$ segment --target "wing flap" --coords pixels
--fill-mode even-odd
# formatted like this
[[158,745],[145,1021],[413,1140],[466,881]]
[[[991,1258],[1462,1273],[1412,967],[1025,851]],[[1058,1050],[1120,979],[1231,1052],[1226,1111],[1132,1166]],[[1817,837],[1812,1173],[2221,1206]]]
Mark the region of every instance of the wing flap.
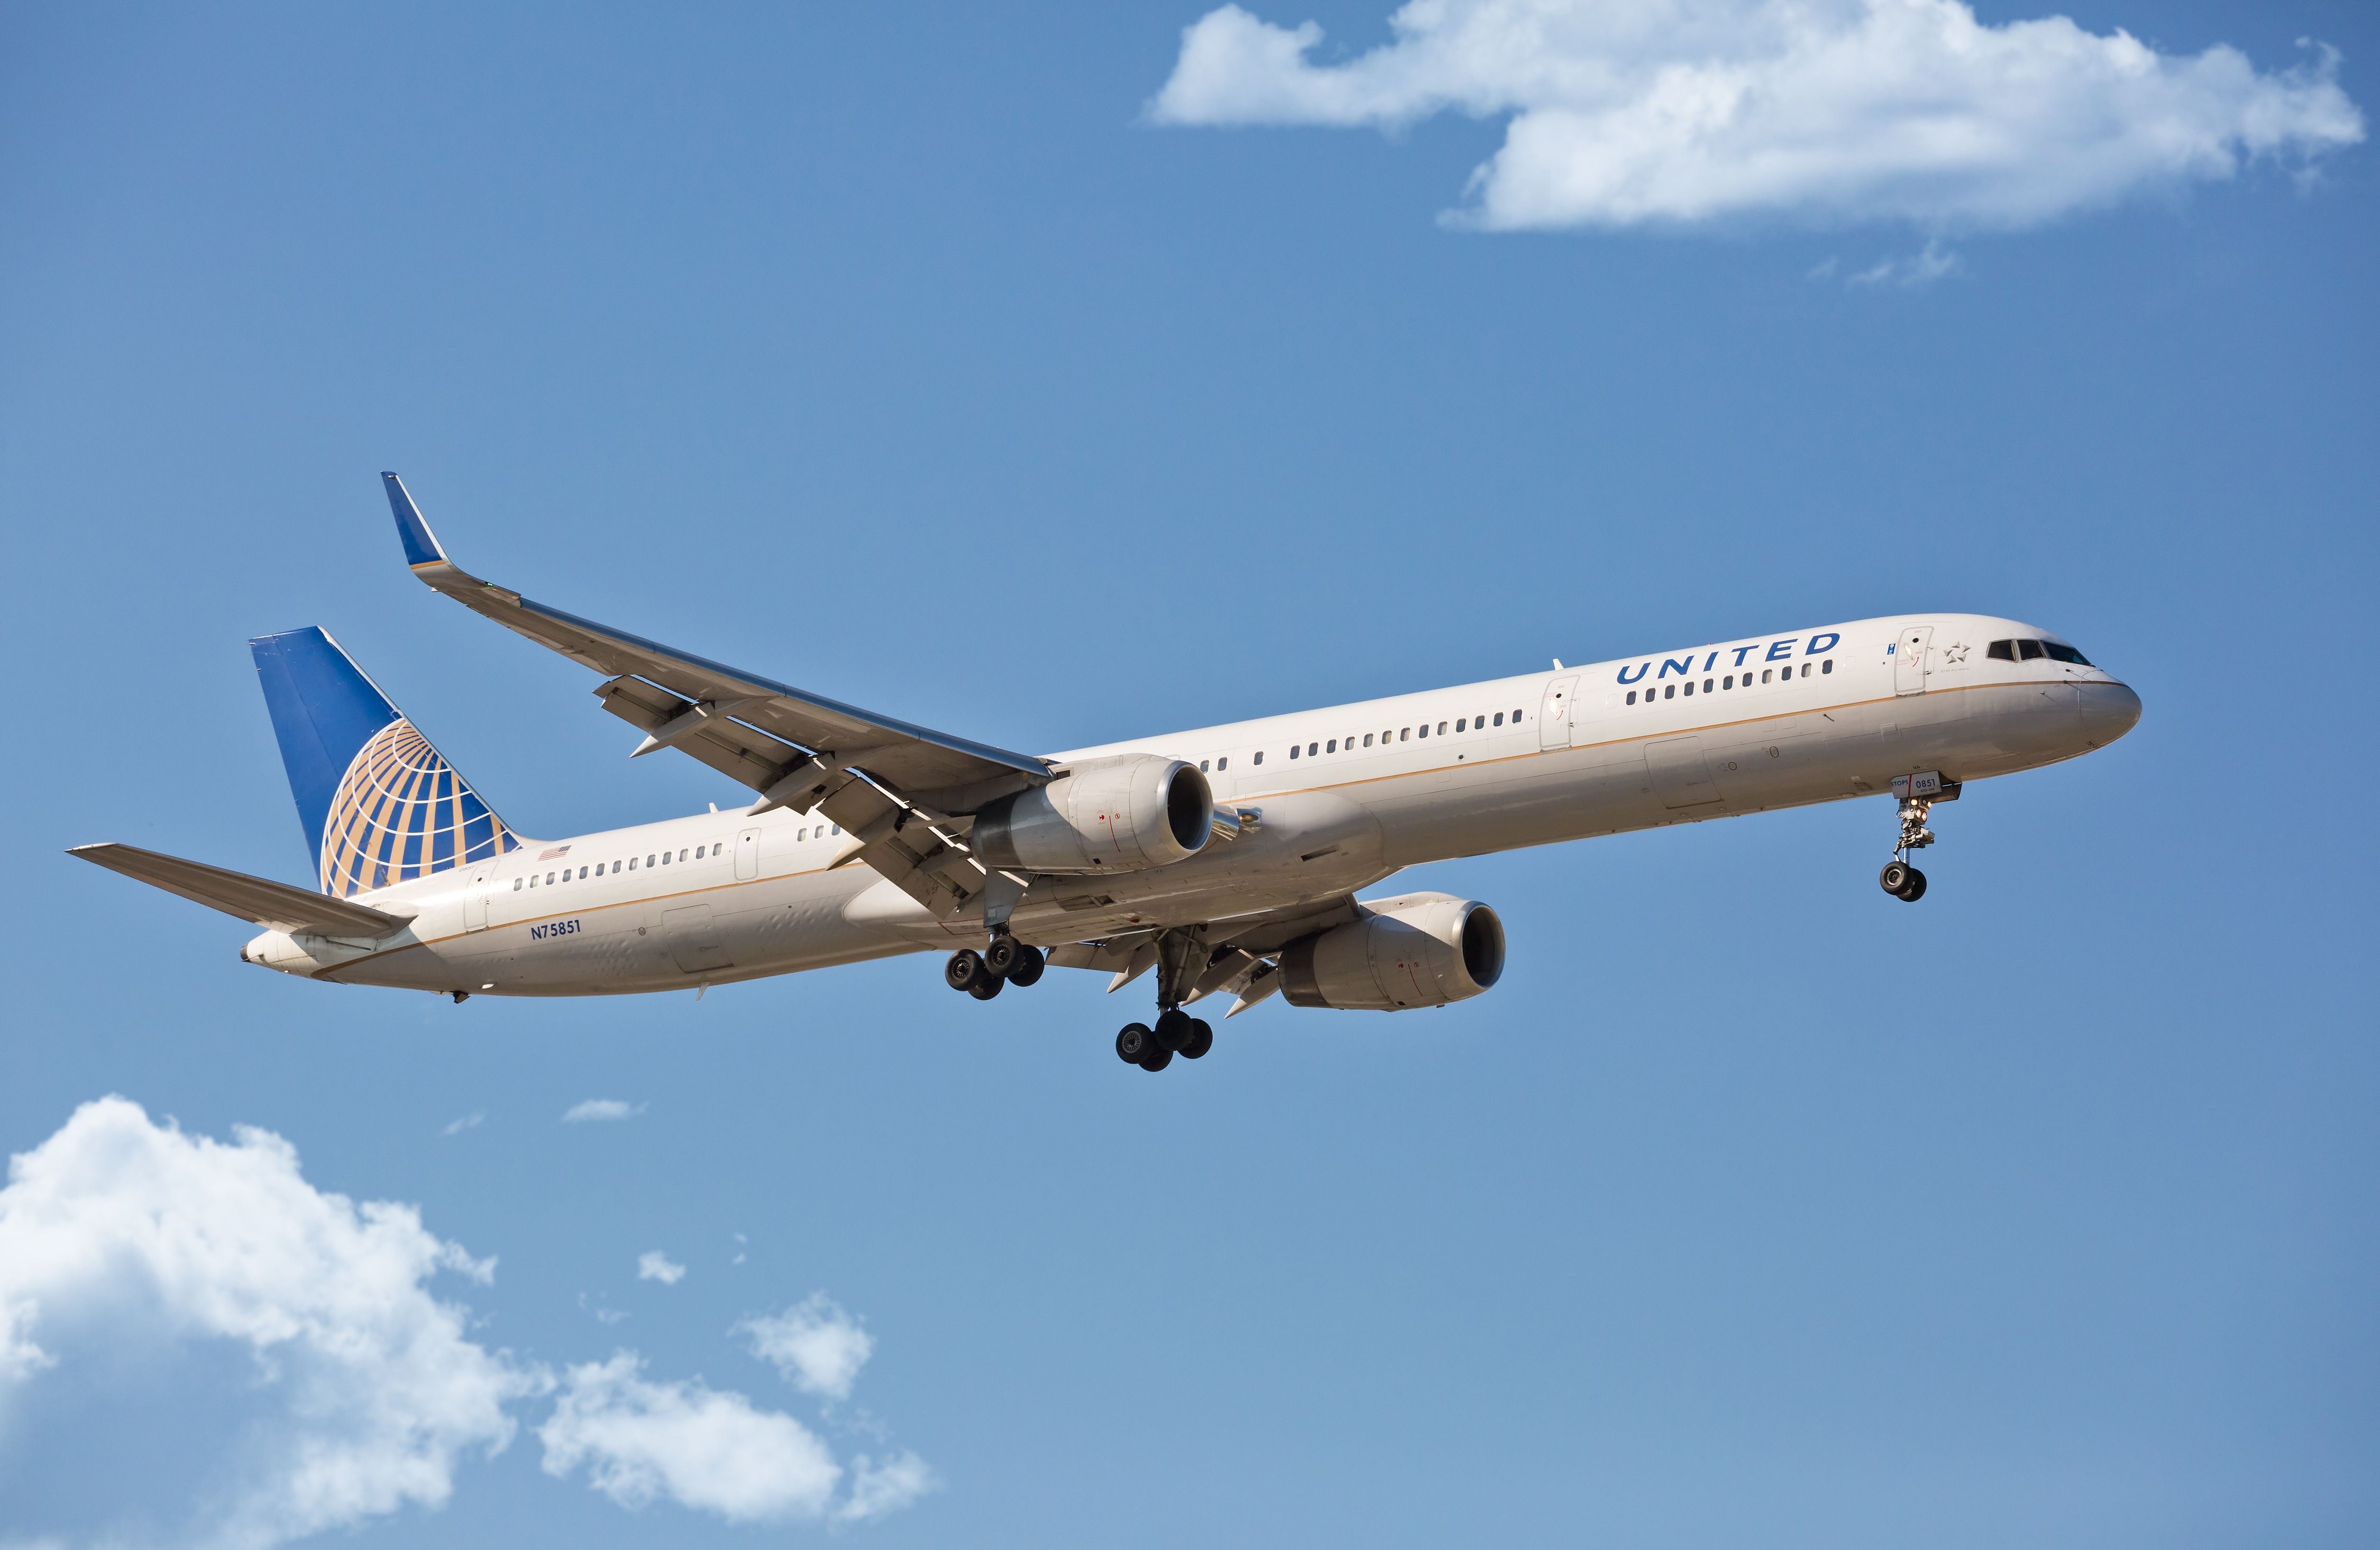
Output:
[[321,893],[226,869],[119,843],[104,842],[70,848],[68,854],[176,895],[270,929],[376,939],[403,927],[409,919]]

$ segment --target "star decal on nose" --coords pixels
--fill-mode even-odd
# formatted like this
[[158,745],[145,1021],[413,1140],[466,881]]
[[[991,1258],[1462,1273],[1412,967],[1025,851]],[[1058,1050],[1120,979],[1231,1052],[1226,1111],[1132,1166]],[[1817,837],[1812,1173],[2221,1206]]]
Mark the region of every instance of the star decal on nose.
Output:
[[1956,643],[1946,648],[1945,655],[1946,662],[1952,665],[1961,664],[1970,648],[1965,643]]

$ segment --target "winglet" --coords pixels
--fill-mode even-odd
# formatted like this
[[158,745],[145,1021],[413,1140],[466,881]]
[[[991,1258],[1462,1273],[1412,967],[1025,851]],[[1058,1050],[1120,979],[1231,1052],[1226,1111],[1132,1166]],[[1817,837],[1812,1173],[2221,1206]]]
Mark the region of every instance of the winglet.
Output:
[[384,470],[382,477],[400,536],[408,565],[415,567],[441,563],[451,563],[396,473]]

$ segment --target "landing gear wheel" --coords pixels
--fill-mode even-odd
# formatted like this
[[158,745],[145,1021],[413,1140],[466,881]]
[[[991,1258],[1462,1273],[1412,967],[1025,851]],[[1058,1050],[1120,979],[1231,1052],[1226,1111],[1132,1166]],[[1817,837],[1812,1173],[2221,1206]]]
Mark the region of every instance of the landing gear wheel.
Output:
[[981,955],[971,950],[963,950],[953,953],[946,963],[946,981],[953,989],[973,993],[980,983],[992,976]]
[[1927,881],[1925,875],[1919,869],[1909,867],[1909,880],[1898,896],[1905,902],[1913,902],[1922,898],[1926,890]]
[[1153,1031],[1145,1024],[1135,1023],[1125,1025],[1119,1033],[1115,1041],[1116,1053],[1125,1063],[1139,1065],[1159,1048]]
[[1186,1060],[1199,1060],[1211,1049],[1214,1035],[1211,1026],[1202,1019],[1191,1018],[1189,1034],[1183,1040],[1179,1053]]
[[1006,982],[987,971],[981,981],[969,988],[967,993],[977,999],[988,1001],[1000,994]]
[[1030,948],[1023,943],[1016,943],[1016,951],[1009,955],[1009,966],[1000,972],[1000,976],[1021,989],[1038,980],[1048,961],[1040,953],[1040,948]]
[[1139,1062],[1143,1070],[1152,1072],[1162,1071],[1171,1063],[1173,1058],[1173,1050],[1160,1047],[1148,1058]]
[[1897,859],[1883,867],[1879,874],[1878,882],[1883,890],[1897,897],[1901,897],[1916,869]]
[[1003,932],[993,938],[982,955],[986,967],[994,975],[1006,979],[1023,944]]
[[1155,1033],[1160,1045],[1170,1053],[1184,1047],[1196,1020],[1177,1008],[1162,1011],[1155,1025]]

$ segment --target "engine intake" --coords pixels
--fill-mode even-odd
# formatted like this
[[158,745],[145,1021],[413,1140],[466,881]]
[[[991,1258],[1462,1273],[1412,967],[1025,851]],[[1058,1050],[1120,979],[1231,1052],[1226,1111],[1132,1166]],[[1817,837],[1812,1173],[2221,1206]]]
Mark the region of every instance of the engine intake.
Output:
[[1365,917],[1290,945],[1280,957],[1281,993],[1293,1005],[1346,1010],[1393,1010],[1440,1006],[1483,993],[1501,977],[1507,945],[1499,916],[1486,904],[1435,893],[1420,893],[1359,904]]
[[1140,870],[1172,864],[1198,853],[1211,833],[1214,809],[1210,787],[1196,765],[1155,756],[1128,755],[1082,762],[1042,787],[1001,799],[979,811],[968,843],[989,866],[1052,874],[1076,874]]

